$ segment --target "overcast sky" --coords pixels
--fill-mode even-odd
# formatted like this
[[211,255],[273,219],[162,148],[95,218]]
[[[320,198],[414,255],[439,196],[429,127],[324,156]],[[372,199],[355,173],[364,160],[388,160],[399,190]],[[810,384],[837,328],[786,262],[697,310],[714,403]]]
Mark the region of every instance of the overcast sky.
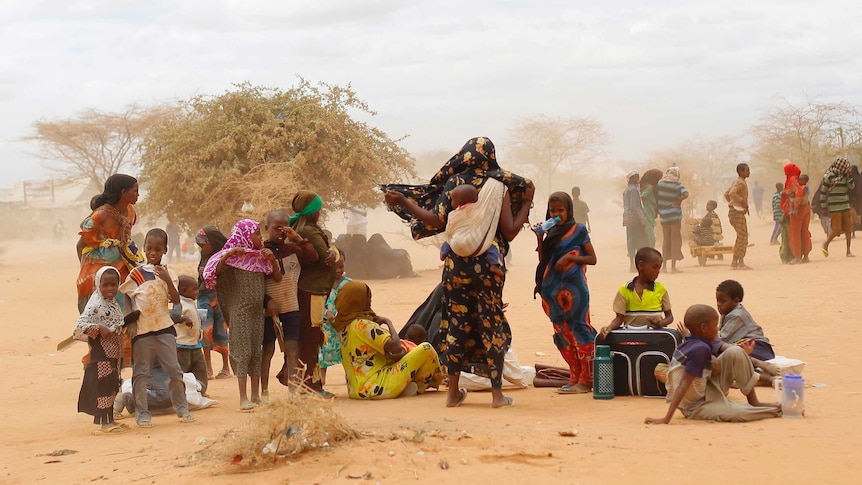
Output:
[[484,135],[495,139],[503,166],[510,126],[520,117],[536,113],[591,116],[603,122],[612,136],[609,158],[635,161],[693,135],[715,136],[740,134],[780,95],[796,100],[805,95],[862,105],[862,35],[857,24],[862,17],[862,2],[764,0],[692,2],[623,0],[508,1],[308,0],[37,1],[0,0],[0,187],[51,174],[33,154],[39,147],[16,140],[31,133],[33,120],[71,117],[85,109],[118,110],[134,101],[142,104],[224,92],[236,81],[288,88],[299,74],[310,80],[352,85],[379,115],[371,121],[393,137],[410,136],[403,144],[412,151],[443,149],[454,152],[471,136]]

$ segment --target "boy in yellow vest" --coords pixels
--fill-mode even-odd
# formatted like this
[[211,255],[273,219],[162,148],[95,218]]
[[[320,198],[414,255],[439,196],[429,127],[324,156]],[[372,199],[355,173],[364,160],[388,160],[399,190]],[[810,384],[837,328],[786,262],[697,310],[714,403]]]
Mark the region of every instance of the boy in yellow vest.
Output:
[[662,268],[663,258],[661,252],[649,247],[643,247],[638,250],[634,259],[638,274],[633,280],[623,285],[619,290],[613,302],[613,309],[616,315],[609,325],[601,329],[600,336],[605,339],[609,333],[623,325],[628,326],[635,326],[666,327],[673,322],[670,299],[666,288],[656,280]]

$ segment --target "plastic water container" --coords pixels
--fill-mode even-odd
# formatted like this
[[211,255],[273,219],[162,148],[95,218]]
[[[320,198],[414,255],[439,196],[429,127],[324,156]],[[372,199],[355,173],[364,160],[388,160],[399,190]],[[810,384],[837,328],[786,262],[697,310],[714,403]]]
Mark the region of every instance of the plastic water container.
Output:
[[548,231],[558,223],[562,220],[559,216],[555,216],[555,217],[547,219],[547,220],[533,227],[533,231],[538,235],[546,233]]
[[614,398],[614,388],[613,361],[610,351],[610,347],[606,345],[595,345],[594,370],[594,381],[593,388],[594,394],[592,398],[606,400]]
[[783,388],[781,404],[783,417],[788,418],[800,418],[804,416],[804,379],[801,375],[795,374],[785,374],[782,380]]

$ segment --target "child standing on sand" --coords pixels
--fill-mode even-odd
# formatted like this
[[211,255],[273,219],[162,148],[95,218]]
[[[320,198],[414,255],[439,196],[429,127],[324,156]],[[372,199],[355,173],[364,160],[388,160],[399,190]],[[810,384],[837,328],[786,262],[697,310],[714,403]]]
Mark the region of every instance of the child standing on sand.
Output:
[[177,333],[177,355],[179,364],[182,371],[192,373],[201,385],[201,394],[205,394],[208,386],[208,374],[201,341],[202,337],[201,322],[196,301],[198,293],[197,281],[192,276],[182,275],[178,277],[178,291],[182,308],[182,321],[174,326]]
[[546,219],[559,217],[560,221],[546,233],[538,236],[538,249],[539,263],[537,267],[535,293],[540,293],[543,309],[551,321],[554,331],[553,340],[570,369],[569,383],[561,387],[558,392],[567,394],[586,393],[592,390],[593,378],[592,358],[596,333],[590,322],[589,307],[590,298],[586,278],[586,265],[595,265],[597,258],[585,226],[576,222],[573,216],[573,201],[566,192],[555,192],[549,198]]
[[335,279],[333,283],[333,287],[326,301],[325,306],[324,321],[322,327],[324,335],[324,341],[319,356],[319,363],[321,370],[321,376],[325,386],[326,368],[333,366],[342,364],[341,343],[341,335],[332,327],[332,322],[337,315],[337,310],[335,303],[339,290],[348,282],[353,280],[345,275],[344,268],[346,257],[343,251],[337,250],[338,255],[335,264]]
[[[153,427],[146,397],[153,365],[157,362],[169,377],[169,386],[174,410],[184,424],[194,422],[195,418],[189,412],[181,370],[177,359],[175,323],[181,320],[180,298],[175,283],[177,276],[160,263],[167,251],[168,237],[165,231],[159,228],[148,231],[144,243],[144,252],[148,263],[132,270],[120,288],[129,300],[126,304],[140,311],[132,341],[132,350],[134,358],[132,384],[136,410],[136,421],[139,427],[146,428]],[[169,312],[169,303],[175,308]]]
[[[227,239],[217,227],[207,226],[198,231],[195,241],[202,253],[198,267],[198,308],[207,312],[206,316],[202,321],[202,327],[203,337],[202,341],[207,368],[208,378],[222,379],[230,377],[229,354],[229,346],[227,325],[217,301],[216,291],[207,289],[202,276],[203,271],[210,257],[222,249]],[[219,353],[222,358],[222,369],[215,375],[211,360],[211,350]]]
[[121,334],[124,321],[123,313],[115,299],[118,292],[120,276],[118,270],[111,266],[104,266],[97,271],[94,281],[94,290],[77,321],[73,336],[78,340],[86,340],[90,350],[90,359],[86,366],[78,401],[78,411],[94,416],[94,424],[102,425],[96,434],[115,434],[127,431],[128,427],[116,423],[113,416],[113,404],[120,385],[120,374],[119,361],[123,347]]

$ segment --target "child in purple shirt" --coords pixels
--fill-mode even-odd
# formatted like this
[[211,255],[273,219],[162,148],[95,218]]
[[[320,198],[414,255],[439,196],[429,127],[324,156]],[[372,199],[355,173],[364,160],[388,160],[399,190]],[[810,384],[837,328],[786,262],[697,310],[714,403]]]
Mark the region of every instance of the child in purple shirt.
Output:
[[[756,396],[755,389],[758,379],[748,355],[754,348],[753,342],[736,345],[727,344],[718,339],[718,312],[708,305],[692,305],[683,317],[686,331],[679,329],[685,334],[689,334],[675,352],[668,371],[667,398],[669,405],[666,415],[662,418],[645,418],[645,424],[668,424],[678,408],[686,418],[728,422],[744,422],[780,416],[782,411],[777,403],[761,403]],[[747,399],[748,404],[737,403],[727,399],[726,395],[734,382]]]

